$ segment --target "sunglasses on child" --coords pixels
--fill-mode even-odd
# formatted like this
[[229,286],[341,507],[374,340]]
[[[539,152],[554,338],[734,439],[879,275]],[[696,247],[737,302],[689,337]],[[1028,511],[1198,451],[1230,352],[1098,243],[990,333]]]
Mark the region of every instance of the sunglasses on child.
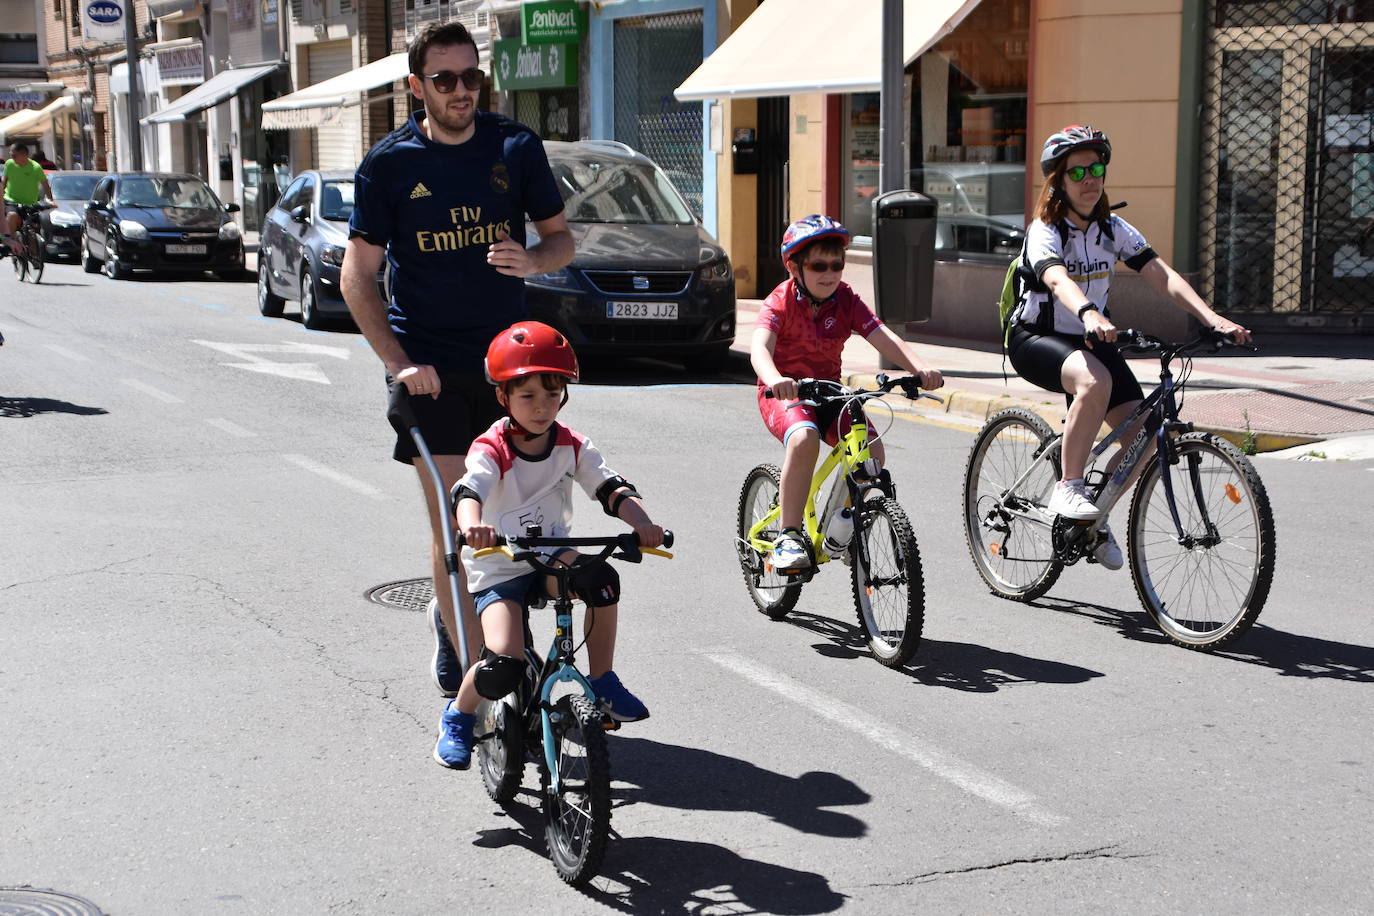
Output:
[[814,261],[804,264],[806,268],[817,273],[840,272],[844,269],[845,263],[844,259],[834,261]]
[[460,72],[446,70],[431,74],[421,74],[421,78],[431,81],[436,91],[446,94],[454,91],[460,79],[468,91],[476,91],[480,89],[485,77],[484,71],[479,68],[473,67]]
[[1086,167],[1082,166],[1074,166],[1066,169],[1065,174],[1072,182],[1081,182],[1088,174],[1095,178],[1101,178],[1105,175],[1106,169],[1106,164],[1101,162],[1096,162]]

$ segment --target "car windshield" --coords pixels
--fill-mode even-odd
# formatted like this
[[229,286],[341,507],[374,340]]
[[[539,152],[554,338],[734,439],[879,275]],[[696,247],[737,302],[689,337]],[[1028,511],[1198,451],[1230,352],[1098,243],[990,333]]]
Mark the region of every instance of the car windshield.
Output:
[[189,177],[139,177],[123,180],[120,185],[116,203],[121,206],[185,209],[217,209],[220,205],[207,186],[200,179]]
[[52,190],[52,197],[56,200],[84,200],[89,198],[95,186],[103,176],[99,174],[75,175],[51,176],[49,180]]
[[691,213],[676,190],[659,169],[649,165],[604,157],[591,156],[574,158],[554,158],[550,163],[557,184],[565,202],[566,216],[570,222],[636,224],[690,224],[694,222]]
[[354,182],[350,180],[332,180],[324,182],[321,199],[321,214],[323,218],[331,221],[348,222],[354,210]]

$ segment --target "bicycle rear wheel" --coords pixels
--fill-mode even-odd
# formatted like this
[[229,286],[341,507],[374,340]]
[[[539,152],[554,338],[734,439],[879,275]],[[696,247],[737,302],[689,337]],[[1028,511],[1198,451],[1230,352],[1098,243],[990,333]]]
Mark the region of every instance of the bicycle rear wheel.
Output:
[[12,266],[17,279],[22,282],[26,279],[28,271],[28,263],[26,253],[9,250],[8,256],[12,263]]
[[1139,598],[1169,641],[1186,648],[1212,651],[1243,635],[1262,611],[1272,580],[1276,550],[1272,511],[1262,482],[1248,459],[1233,444],[1207,433],[1188,433],[1172,443],[1177,463],[1170,465],[1173,500],[1184,535],[1181,541],[1171,515],[1158,455],[1150,462],[1139,481],[1131,504],[1128,542],[1132,574]]
[[498,701],[484,700],[478,709],[476,730],[481,739],[477,746],[478,764],[487,793],[495,802],[504,803],[513,799],[519,788],[524,766],[524,755],[520,714],[512,694]]
[[43,256],[41,238],[34,232],[30,231],[22,235],[22,239],[25,245],[28,264],[28,281],[36,284],[40,282],[44,271],[45,261]]
[[560,780],[561,790],[555,796],[549,774],[543,774],[541,781],[544,814],[546,819],[545,838],[550,858],[561,878],[571,885],[581,885],[594,877],[601,864],[609,834],[611,817],[609,755],[602,717],[585,696],[561,697],[556,704],[557,721],[553,724],[553,756]]
[[[790,583],[788,578],[774,571],[769,557],[762,554],[749,545],[749,533],[756,523],[779,505],[780,471],[776,465],[765,464],[757,466],[751,470],[741,491],[737,540],[736,544],[746,585],[752,599],[760,611],[775,620],[783,619],[796,605],[801,589],[801,583]],[[776,525],[761,533],[762,538],[771,542],[780,534],[780,526]]]
[[[1014,407],[994,414],[979,433],[966,466],[964,490],[964,516],[966,540],[976,569],[995,595],[1025,603],[1045,594],[1057,580],[1064,566],[1053,558],[1052,519],[1044,509],[1061,472],[1058,457],[1038,458],[1055,437],[1047,423],[1033,412]],[[1031,471],[1013,493],[1008,491],[1029,467]]]
[[915,654],[921,638],[924,606],[923,573],[914,532],[906,515],[895,499],[885,497],[864,503],[856,519],[854,541],[851,545],[853,594],[859,622],[865,633],[870,651],[876,660],[888,667],[900,667]]

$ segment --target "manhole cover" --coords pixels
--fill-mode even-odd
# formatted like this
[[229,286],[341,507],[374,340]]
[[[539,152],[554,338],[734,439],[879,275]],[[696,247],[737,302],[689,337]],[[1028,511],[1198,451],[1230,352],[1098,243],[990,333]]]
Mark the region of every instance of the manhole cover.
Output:
[[[402,580],[374,587],[365,592],[365,597],[370,601],[386,606],[417,611],[424,610],[433,594],[431,578],[425,578]],[[1,911],[0,916],[6,916]]]
[[49,890],[41,890],[29,888],[0,888],[0,916],[104,916],[99,907],[87,900],[76,896]]

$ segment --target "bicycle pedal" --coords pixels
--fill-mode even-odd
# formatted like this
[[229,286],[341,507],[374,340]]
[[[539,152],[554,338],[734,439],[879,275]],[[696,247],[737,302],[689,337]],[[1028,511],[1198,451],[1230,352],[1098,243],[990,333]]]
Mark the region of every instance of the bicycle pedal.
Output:
[[621,728],[622,723],[607,716],[603,720],[602,727],[604,731],[615,731]]

